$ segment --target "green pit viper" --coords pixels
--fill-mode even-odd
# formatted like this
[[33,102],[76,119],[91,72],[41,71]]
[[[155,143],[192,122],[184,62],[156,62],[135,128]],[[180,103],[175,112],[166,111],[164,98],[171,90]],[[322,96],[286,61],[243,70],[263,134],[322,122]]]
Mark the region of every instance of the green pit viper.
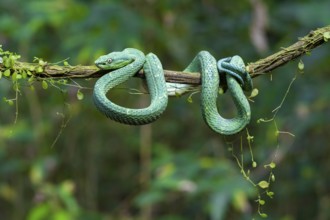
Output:
[[[123,123],[133,125],[141,125],[151,123],[159,118],[166,108],[168,100],[167,86],[164,75],[162,66],[157,56],[151,53],[145,56],[141,51],[132,48],[128,48],[120,52],[114,52],[101,56],[95,61],[95,65],[101,69],[112,71],[98,79],[94,87],[93,99],[97,109],[111,119]],[[214,131],[224,135],[231,135],[239,132],[249,123],[251,115],[250,105],[243,91],[244,90],[248,91],[252,90],[252,81],[249,75],[245,70],[245,66],[243,60],[238,56],[222,59],[217,63],[216,59],[207,51],[201,51],[197,55],[184,71],[185,73],[197,72],[201,72],[201,108],[203,117],[208,126]],[[143,67],[149,92],[151,97],[151,103],[147,108],[137,109],[126,108],[118,105],[109,100],[106,95],[111,89],[127,80],[135,75]],[[226,73],[225,79],[230,93],[237,109],[237,116],[230,119],[223,118],[219,113],[217,107],[217,100],[220,82],[220,74]],[[190,87],[183,87],[181,93],[188,91]]]

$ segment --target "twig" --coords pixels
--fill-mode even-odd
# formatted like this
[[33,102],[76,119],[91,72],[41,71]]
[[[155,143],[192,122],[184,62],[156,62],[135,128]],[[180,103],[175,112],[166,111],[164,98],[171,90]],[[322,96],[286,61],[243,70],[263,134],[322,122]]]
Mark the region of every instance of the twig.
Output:
[[[283,48],[278,52],[260,60],[248,64],[246,68],[251,77],[257,77],[273,70],[301,56],[311,52],[311,50],[328,41],[328,38],[330,30],[330,25],[325,27],[312,31],[307,35],[299,39],[297,42],[286,48]],[[39,78],[96,78],[102,76],[109,71],[103,71],[94,66],[63,66],[51,64],[46,64],[40,74],[35,71],[31,71],[31,74]],[[164,70],[164,74],[167,82],[183,83],[188,84],[197,85],[201,84],[200,73],[188,74],[180,71]],[[39,64],[20,62],[16,61],[12,69],[38,69],[34,68]],[[144,78],[143,69],[136,74],[136,77]],[[0,64],[0,71],[5,70],[5,67]]]
[[271,71],[274,69],[279,67],[303,55],[307,54],[311,52],[311,50],[324,43],[328,41],[328,38],[325,36],[328,36],[330,31],[330,25],[325,27],[312,31],[307,35],[300,39],[295,43],[288,47],[283,49],[276,53],[258,61],[251,63],[247,66],[247,70],[253,78],[255,77]]

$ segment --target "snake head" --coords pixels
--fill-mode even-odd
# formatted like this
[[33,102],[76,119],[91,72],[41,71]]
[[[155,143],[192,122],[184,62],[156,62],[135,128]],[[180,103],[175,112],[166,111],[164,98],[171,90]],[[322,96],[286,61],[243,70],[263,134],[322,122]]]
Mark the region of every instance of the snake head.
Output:
[[134,58],[122,52],[113,52],[106,55],[101,56],[95,61],[95,65],[101,69],[108,70],[113,70],[121,68],[133,62],[134,60]]

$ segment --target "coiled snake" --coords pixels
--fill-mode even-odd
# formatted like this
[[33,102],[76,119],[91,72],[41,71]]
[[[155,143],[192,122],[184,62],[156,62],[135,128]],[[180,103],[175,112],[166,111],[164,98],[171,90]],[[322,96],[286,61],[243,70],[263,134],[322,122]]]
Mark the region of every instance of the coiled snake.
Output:
[[[111,119],[123,123],[133,125],[141,125],[150,123],[159,118],[166,108],[168,100],[167,88],[161,63],[155,54],[150,53],[146,56],[139,50],[131,48],[127,48],[121,52],[113,52],[98,58],[94,63],[101,69],[112,71],[98,79],[94,87],[93,99],[96,106],[101,112]],[[201,108],[203,117],[208,126],[213,130],[221,134],[228,135],[234,134],[240,131],[249,123],[251,115],[250,107],[247,99],[243,92],[243,89],[248,91],[252,89],[252,81],[249,75],[245,70],[245,66],[243,60],[238,56],[223,59],[219,61],[217,67],[217,62],[213,56],[207,51],[201,51],[197,55],[183,72],[201,72]],[[145,74],[149,92],[151,97],[151,103],[148,107],[141,109],[133,109],[120,106],[110,101],[106,96],[108,91],[127,80],[138,72],[143,67]],[[226,79],[229,91],[232,96],[235,105],[237,109],[237,116],[230,119],[222,118],[218,111],[216,103],[219,89],[220,78],[219,73],[226,73]]]

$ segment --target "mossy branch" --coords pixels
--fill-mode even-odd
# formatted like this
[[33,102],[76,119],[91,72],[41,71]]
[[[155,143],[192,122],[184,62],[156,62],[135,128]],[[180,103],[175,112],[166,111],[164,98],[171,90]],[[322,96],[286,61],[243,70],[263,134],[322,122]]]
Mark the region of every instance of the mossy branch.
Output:
[[[252,77],[257,77],[273,70],[301,56],[309,53],[318,46],[330,40],[330,25],[310,32],[309,34],[301,38],[295,43],[288,47],[282,49],[278,52],[260,60],[248,64],[246,68],[249,73]],[[23,72],[25,71],[35,78],[93,78],[100,77],[109,71],[103,71],[95,66],[79,66],[61,65],[49,64],[40,60],[36,63],[29,63],[16,61],[11,64],[13,65],[2,63],[0,66],[0,71],[3,72],[8,69],[10,69],[11,73],[15,72]],[[165,77],[167,82],[183,83],[197,85],[201,83],[200,77],[200,73],[188,74],[180,71],[164,70]],[[143,70],[142,70],[136,74],[136,77],[144,78]]]

